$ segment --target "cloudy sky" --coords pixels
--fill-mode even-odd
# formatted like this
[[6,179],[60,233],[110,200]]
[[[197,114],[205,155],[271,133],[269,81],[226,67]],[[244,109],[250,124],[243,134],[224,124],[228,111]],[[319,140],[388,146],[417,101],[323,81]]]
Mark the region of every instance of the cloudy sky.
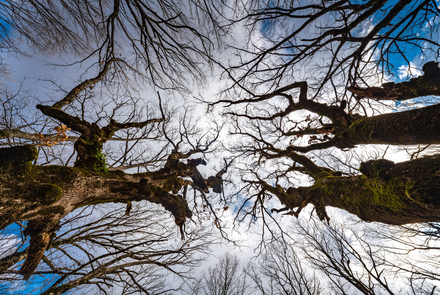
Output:
[[[29,92],[30,108],[25,110],[29,113],[36,104],[60,99],[63,91],[68,91],[80,81],[96,75],[96,69],[89,67],[95,62],[91,59],[80,63],[71,64],[78,60],[78,56],[66,54],[54,54],[50,55],[35,53],[24,42],[20,44],[25,51],[32,54],[28,56],[12,53],[3,53],[3,60],[8,66],[10,73],[3,82],[12,89],[16,89],[22,85],[23,89]],[[220,125],[225,124],[225,117],[220,116],[223,106],[217,106],[212,114],[206,115],[206,105],[200,104],[199,100],[214,101],[223,95],[222,91],[231,83],[220,67],[214,66],[214,69],[206,69],[206,84],[190,83],[186,85],[189,91],[176,94],[165,90],[159,90],[169,103],[170,108],[174,108],[180,112],[183,106],[193,105],[193,111],[192,116],[200,129],[210,128],[216,124]],[[213,256],[197,269],[195,274],[200,275],[208,267],[214,264],[217,258],[227,252],[236,253],[244,265],[261,250],[261,235],[263,230],[269,236],[260,219],[249,225],[250,220],[245,220],[241,226],[233,227],[235,215],[238,209],[238,204],[222,212],[222,220],[229,237],[240,245],[240,248],[221,240],[219,232],[214,230],[212,240],[219,241],[211,246]],[[250,38],[252,44],[261,47],[265,47],[271,45],[266,39],[280,24],[268,22],[263,22],[258,30],[254,30],[251,36],[239,23],[232,29],[232,35],[227,38],[226,43],[238,48],[243,48],[247,45]],[[420,69],[425,57],[415,54],[409,54],[410,67],[404,60],[397,59],[389,61],[395,65],[396,70],[394,80],[399,81],[420,75]],[[371,155],[373,154],[396,161],[401,161],[409,156],[407,152],[383,146],[375,147],[370,151],[363,147],[356,149],[353,154]],[[224,46],[214,52],[214,59],[220,61],[225,65],[235,65],[241,60],[251,57],[242,52],[240,56],[232,49]],[[214,169],[218,171],[222,168],[223,158],[231,154],[218,147],[214,153],[206,155],[208,165],[200,169],[202,174],[207,175]],[[291,216],[273,215],[274,220],[271,226],[277,227],[275,220],[281,224],[286,232],[293,222],[308,222],[312,210],[311,206],[303,212],[298,221]],[[157,105],[157,94],[158,88],[146,84],[139,88],[138,97]],[[427,104],[427,100],[420,99],[397,104],[386,111],[400,111]],[[233,143],[236,139],[232,138],[228,133],[230,127],[226,124],[222,129],[219,140],[226,145]],[[343,223],[349,215],[341,210],[330,210],[330,214],[335,221]],[[20,286],[21,282],[17,283],[15,290],[22,288],[23,293],[36,287],[31,284]],[[310,74],[305,67],[297,71],[297,76],[306,79]],[[231,186],[227,188],[226,194],[232,194],[237,191],[237,186]],[[377,19],[364,24],[363,30],[368,31]],[[240,174],[235,172],[230,176],[233,181],[239,183]],[[310,63],[317,62],[323,59],[324,55],[316,55]],[[266,204],[268,208],[279,207],[278,201]],[[367,231],[369,227],[374,228],[375,224],[363,224],[361,229]],[[106,149],[116,148],[117,143],[109,143]],[[213,221],[206,219],[204,223],[212,225]],[[359,163],[366,158],[359,158],[353,162]],[[430,99],[429,104],[437,103],[436,99]],[[174,227],[175,235],[179,234],[178,227]],[[238,199],[245,198],[241,194],[237,194]],[[18,230],[11,226],[12,234]],[[175,118],[181,118],[177,112]],[[199,218],[204,219],[203,212]],[[39,278],[37,284],[44,278]]]

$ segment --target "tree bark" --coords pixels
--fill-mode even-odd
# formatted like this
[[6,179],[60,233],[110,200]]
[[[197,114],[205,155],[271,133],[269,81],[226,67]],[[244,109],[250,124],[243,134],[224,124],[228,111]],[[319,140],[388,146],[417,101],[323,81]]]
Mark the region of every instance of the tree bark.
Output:
[[326,177],[318,179],[312,187],[289,188],[286,192],[277,193],[273,188],[270,192],[276,195],[287,208],[293,209],[306,200],[317,208],[329,206],[342,209],[356,215],[364,221],[372,221],[397,225],[426,222],[440,222],[440,155],[436,155],[396,164],[386,160],[370,161],[361,165],[361,169],[366,175],[350,177]]
[[347,148],[362,144],[385,144],[398,145],[421,144],[440,144],[440,104],[423,107],[423,108],[401,112],[392,113],[369,117],[364,117],[357,120],[351,124],[349,128],[342,132],[335,135],[331,142],[336,146],[342,148]]
[[170,193],[179,191],[184,184],[180,177],[190,176],[195,170],[197,165],[193,163],[186,164],[178,161],[156,172],[143,173],[130,175],[120,171],[106,173],[75,167],[33,165],[32,161],[37,158],[37,149],[32,145],[0,149],[0,228],[4,228],[15,221],[28,221],[28,226],[24,233],[31,238],[27,257],[20,271],[26,280],[31,276],[49,245],[53,234],[58,228],[60,219],[77,208],[92,204],[115,202],[124,203],[144,200],[161,205],[174,216],[177,225],[182,226],[186,218],[192,215],[185,199],[181,196]]

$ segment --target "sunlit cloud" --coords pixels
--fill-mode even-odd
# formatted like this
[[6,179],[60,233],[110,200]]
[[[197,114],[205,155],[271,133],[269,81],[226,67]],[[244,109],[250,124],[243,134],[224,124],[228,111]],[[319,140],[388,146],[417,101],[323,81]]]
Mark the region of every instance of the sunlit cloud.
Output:
[[412,62],[411,61],[409,65],[403,65],[398,68],[398,76],[400,80],[421,76],[424,73]]

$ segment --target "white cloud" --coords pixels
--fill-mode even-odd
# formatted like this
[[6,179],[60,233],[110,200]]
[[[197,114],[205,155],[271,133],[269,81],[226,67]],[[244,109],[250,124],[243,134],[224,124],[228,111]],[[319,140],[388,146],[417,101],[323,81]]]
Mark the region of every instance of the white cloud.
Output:
[[403,65],[398,68],[398,76],[400,80],[402,80],[413,77],[421,76],[424,73],[418,68],[417,68],[413,62],[409,62],[411,63],[408,65]]

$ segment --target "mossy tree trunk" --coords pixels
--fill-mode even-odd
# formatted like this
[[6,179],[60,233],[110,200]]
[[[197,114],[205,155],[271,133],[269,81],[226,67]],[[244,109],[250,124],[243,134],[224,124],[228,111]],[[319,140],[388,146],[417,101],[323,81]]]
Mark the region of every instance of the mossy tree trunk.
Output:
[[197,165],[205,162],[201,160],[190,160],[187,164],[179,161],[184,155],[176,158],[174,152],[169,158],[164,168],[156,172],[136,174],[126,174],[120,171],[116,172],[103,172],[75,167],[33,165],[32,161],[37,158],[37,150],[33,145],[10,148],[0,149],[0,176],[2,181],[0,192],[0,228],[4,228],[15,221],[29,221],[25,234],[30,236],[30,246],[27,250],[28,254],[20,272],[27,279],[31,276],[41,259],[59,225],[60,219],[79,207],[94,204],[114,202],[131,204],[129,202],[146,200],[161,205],[174,216],[177,225],[183,226],[186,218],[192,215],[185,198],[171,192],[177,192],[186,184],[181,177],[193,177],[196,173],[199,181],[206,182],[197,171]]
[[293,151],[305,153],[311,151],[332,147],[345,148],[351,148],[357,145],[368,144],[408,145],[417,144],[440,144],[440,108],[440,104],[402,112],[397,112],[368,117],[358,117],[345,127],[334,128],[332,124],[323,129],[332,130],[333,137],[328,140],[323,142],[310,144],[306,146],[289,146],[286,151]]
[[[274,182],[284,181],[287,173],[293,172],[307,175],[314,179],[314,185],[310,187],[284,188],[279,185],[273,186],[250,167],[250,171],[255,174],[257,180],[248,180],[249,185],[261,191],[259,195],[268,193],[277,196],[285,208],[272,210],[277,211],[293,210],[288,213],[296,216],[308,204],[312,202],[320,219],[327,219],[326,206],[338,207],[356,215],[363,220],[397,224],[440,221],[440,178],[440,156],[434,156],[394,165],[388,161],[365,163],[359,168],[363,176],[341,177],[342,172],[317,165],[307,153],[330,148],[350,149],[358,145],[382,144],[393,145],[440,144],[440,104],[402,112],[389,113],[371,117],[348,113],[346,100],[339,102],[339,106],[321,103],[315,98],[307,98],[308,87],[306,82],[296,82],[269,93],[238,100],[222,100],[213,104],[224,103],[228,106],[245,104],[247,112],[243,112],[238,108],[227,113],[251,122],[248,128],[244,125],[235,129],[235,134],[249,139],[249,143],[239,149],[258,159],[255,165],[260,165],[266,161],[290,159],[292,164],[285,170],[279,166]],[[389,83],[380,88],[367,88],[363,89],[354,86],[348,89],[358,95],[359,100],[363,95],[378,99],[412,98],[428,94],[439,94],[440,84],[440,70],[437,63],[429,62],[423,67],[424,75],[407,83]],[[275,113],[261,110],[263,103],[269,102],[276,97],[285,100],[286,106],[281,110],[277,109]],[[297,122],[295,111],[306,111],[312,112],[301,122]],[[299,89],[298,99],[293,98],[292,89]],[[250,111],[252,103],[256,105],[255,112]],[[309,136],[307,141],[302,140],[303,136]],[[411,86],[413,91],[404,88]]]
[[299,207],[298,211],[291,211],[292,214],[297,215],[303,207],[309,203],[314,205],[321,219],[327,218],[325,206],[337,207],[356,215],[364,221],[372,221],[397,225],[425,222],[440,222],[440,155],[435,155],[397,164],[390,161],[384,160],[370,161],[362,164],[361,169],[366,175],[347,177],[331,176],[317,178],[313,186],[309,187],[290,188],[286,190],[280,187],[274,187],[264,184],[263,189],[277,196],[283,205],[292,210]]
[[[174,216],[176,224],[180,227],[182,235],[184,222],[192,213],[184,197],[177,194],[183,186],[191,184],[197,189],[207,192],[210,186],[217,192],[221,192],[221,186],[223,170],[206,180],[197,170],[198,164],[206,164],[203,159],[188,159],[193,154],[206,151],[215,139],[202,148],[198,146],[186,153],[178,152],[178,144],[174,144],[174,149],[169,155],[163,168],[153,172],[129,175],[121,171],[113,172],[108,171],[106,159],[103,153],[103,146],[119,129],[154,127],[154,123],[164,123],[166,120],[159,95],[159,105],[161,117],[149,119],[145,121],[120,123],[110,118],[106,126],[100,126],[69,114],[62,109],[75,101],[81,92],[101,81],[113,64],[121,61],[117,59],[109,59],[95,78],[86,80],[75,87],[62,99],[51,106],[43,105],[36,106],[43,114],[61,123],[61,138],[66,141],[69,137],[65,132],[70,130],[80,134],[74,145],[77,157],[74,167],[50,166],[39,166],[31,164],[38,156],[35,146],[24,146],[0,149],[0,177],[2,181],[0,188],[0,230],[17,221],[29,221],[25,233],[30,236],[30,245],[27,251],[27,257],[20,271],[26,280],[30,277],[39,263],[59,226],[60,220],[75,209],[87,205],[114,202],[127,204],[126,215],[130,212],[131,202],[144,200],[161,205]],[[13,259],[8,262],[2,261],[1,266],[6,267],[15,260]],[[12,133],[8,132],[0,132],[0,137],[4,138]],[[172,141],[166,135],[164,141]],[[35,134],[39,139],[41,134]],[[192,182],[185,179],[191,178]],[[16,132],[11,135],[17,136]],[[187,163],[181,162],[186,159]]]
[[399,145],[422,144],[440,144],[440,104],[407,111],[361,118],[352,123],[346,130],[336,135],[331,141],[337,146],[343,148],[361,144],[384,144]]

